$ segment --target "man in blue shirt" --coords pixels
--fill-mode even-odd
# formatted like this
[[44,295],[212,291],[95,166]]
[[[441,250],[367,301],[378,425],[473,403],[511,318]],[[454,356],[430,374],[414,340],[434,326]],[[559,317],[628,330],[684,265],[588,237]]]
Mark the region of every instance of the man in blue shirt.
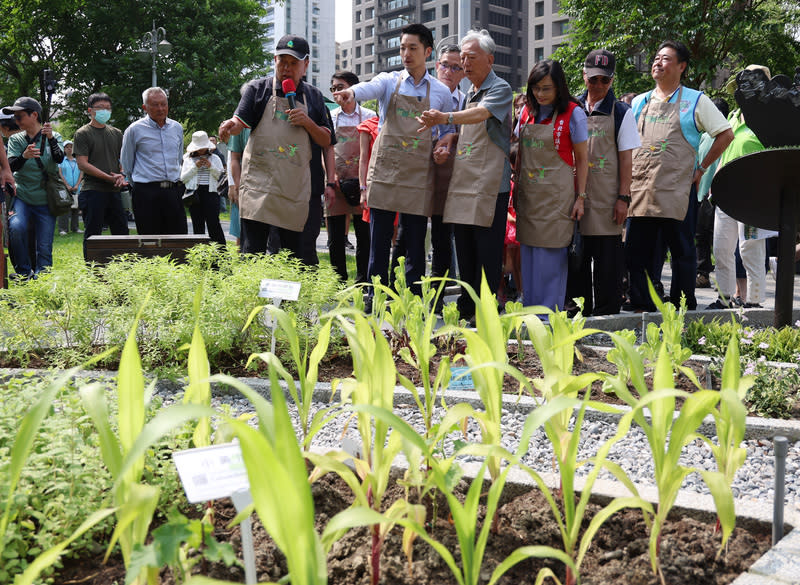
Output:
[[[362,185],[362,199],[370,208],[370,255],[367,277],[379,276],[384,284],[388,283],[389,257],[395,214],[400,212],[400,224],[406,248],[406,282],[417,295],[422,291],[418,282],[425,273],[425,241],[428,217],[432,214],[434,174],[432,158],[433,136],[429,128],[420,129],[417,119],[425,110],[435,109],[449,114],[453,107],[451,90],[427,72],[426,62],[433,50],[432,32],[422,24],[410,24],[401,29],[400,54],[405,70],[379,74],[371,80],[334,93],[340,104],[377,98],[380,114],[379,134],[374,145],[367,185]],[[446,124],[440,131],[440,137],[453,129]]]
[[188,234],[188,227],[182,197],[185,188],[179,180],[183,153],[183,129],[180,123],[168,118],[168,101],[165,91],[158,87],[151,87],[143,92],[143,106],[146,116],[130,125],[124,132],[121,153],[121,164],[127,178],[133,187],[133,209],[138,234]]

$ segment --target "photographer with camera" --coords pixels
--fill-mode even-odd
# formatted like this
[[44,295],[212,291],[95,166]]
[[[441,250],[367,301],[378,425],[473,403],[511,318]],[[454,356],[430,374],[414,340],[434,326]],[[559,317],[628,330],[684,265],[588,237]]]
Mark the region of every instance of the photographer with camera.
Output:
[[183,201],[189,206],[194,234],[204,234],[207,224],[210,239],[221,246],[225,247],[225,237],[219,221],[220,203],[220,197],[217,191],[218,180],[223,171],[223,166],[220,158],[212,153],[215,147],[205,131],[198,131],[193,133],[191,142],[187,147],[183,160],[181,172],[181,181],[186,185],[186,194]]
[[[42,124],[43,110],[39,102],[31,97],[19,97],[11,107],[2,108],[4,114],[13,114],[15,121],[23,132],[10,136],[8,147],[9,164],[17,184],[16,196],[12,200],[9,221],[9,249],[15,264],[18,279],[33,277],[52,264],[52,250],[56,217],[50,213],[43,172],[50,176],[58,176],[58,165],[64,158],[62,137],[52,130],[49,121]],[[34,259],[29,255],[27,243],[29,229],[35,229],[36,248]]]

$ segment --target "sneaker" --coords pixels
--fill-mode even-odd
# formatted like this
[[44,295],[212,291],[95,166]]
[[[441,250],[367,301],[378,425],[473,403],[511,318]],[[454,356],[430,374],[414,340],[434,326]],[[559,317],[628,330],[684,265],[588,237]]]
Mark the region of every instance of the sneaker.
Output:
[[66,236],[67,234],[67,232],[65,231],[59,231],[59,236]]
[[733,305],[741,307],[746,305],[745,301],[743,300],[741,296],[734,296],[732,300]]
[[726,310],[732,308],[720,298],[719,298],[707,306],[705,310]]
[[85,233],[84,232],[84,230],[78,229],[79,230],[75,230],[74,233],[81,234]]
[[696,279],[696,288],[711,288],[711,283],[708,274],[697,274]]
[[745,308],[763,308],[761,304],[757,303],[751,303],[747,302],[743,304],[744,309]]
[[351,243],[349,239],[346,239],[345,242],[345,248],[348,250],[354,251],[355,249],[354,245]]

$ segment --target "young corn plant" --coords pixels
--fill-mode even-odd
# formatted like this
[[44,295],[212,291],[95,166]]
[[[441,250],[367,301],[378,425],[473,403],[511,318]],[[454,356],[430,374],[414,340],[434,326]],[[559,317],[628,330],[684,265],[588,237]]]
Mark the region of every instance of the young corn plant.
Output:
[[[81,389],[81,399],[97,431],[103,459],[114,480],[113,499],[117,517],[117,523],[106,554],[106,559],[118,541],[126,567],[131,565],[133,551],[138,546],[144,545],[159,496],[159,488],[141,483],[147,449],[164,435],[192,419],[212,415],[210,408],[196,404],[177,405],[162,411],[145,426],[146,396],[151,393],[145,391],[141,362],[136,343],[136,332],[138,324],[136,319],[123,349],[119,370],[117,391],[118,409],[115,435],[104,390],[98,385],[89,385]],[[158,570],[150,567],[142,570],[132,582],[136,585],[158,583]],[[190,369],[198,366],[191,364]]]
[[[498,313],[497,302],[484,277],[481,283],[480,297],[467,285],[467,290],[475,302],[475,330],[464,328],[460,331],[466,342],[466,348],[464,358],[469,366],[468,372],[472,375],[476,391],[484,407],[483,412],[475,412],[474,416],[481,428],[483,443],[490,445],[499,445],[502,436],[501,423],[504,374],[516,371],[508,364],[507,347],[508,337],[513,321],[511,317],[501,317]],[[499,477],[501,460],[493,455],[487,462],[489,472],[493,481]],[[519,381],[525,381],[523,376],[515,376]]]
[[332,319],[325,319],[317,335],[317,343],[309,355],[308,350],[310,342],[307,338],[302,349],[296,321],[296,317],[273,305],[258,307],[252,311],[245,326],[246,329],[255,317],[265,308],[288,339],[289,352],[297,373],[299,388],[293,376],[283,365],[278,357],[271,352],[255,354],[249,358],[248,365],[255,359],[260,359],[269,365],[270,369],[274,369],[286,383],[298,412],[303,440],[303,446],[307,448],[316,433],[324,425],[329,408],[317,410],[312,417],[313,395],[318,379],[319,365],[327,353],[331,336]]
[[691,349],[682,344],[686,313],[687,309],[685,297],[682,297],[679,310],[670,303],[661,301],[651,282],[648,278],[648,286],[651,298],[662,317],[662,322],[660,326],[652,322],[648,323],[646,334],[646,339],[639,348],[645,358],[653,363],[659,355],[661,348],[665,347],[672,363],[673,369],[680,371],[686,375],[695,383],[698,388],[701,387],[691,369],[683,367],[683,363],[692,355]]
[[[674,504],[683,480],[694,469],[680,465],[680,458],[683,447],[698,436],[696,432],[705,416],[712,413],[720,397],[720,393],[709,390],[700,390],[690,394],[674,388],[673,373],[674,361],[665,342],[661,345],[655,367],[653,378],[653,390],[649,391],[645,383],[643,358],[624,337],[611,334],[616,347],[625,354],[630,365],[630,381],[638,395],[634,395],[628,388],[628,381],[619,376],[604,375],[605,379],[618,397],[632,407],[631,415],[646,435],[653,459],[658,498],[657,510],[651,525],[649,549],[652,567],[663,583],[664,579],[659,563],[660,537],[663,525]],[[729,534],[735,520],[730,484],[723,485],[722,481],[713,480],[708,486],[717,506],[717,513],[723,528],[723,534]],[[684,398],[684,402],[676,418],[675,411],[676,397]],[[650,410],[650,419],[645,418],[644,409]]]
[[[402,440],[384,421],[372,418],[367,412],[356,410],[357,430],[361,440],[360,454],[352,454],[342,451],[336,451],[321,455],[307,453],[307,457],[316,466],[311,476],[311,482],[329,472],[335,472],[353,489],[357,505],[377,511],[381,509],[382,500],[390,479],[392,464],[402,447]],[[369,406],[392,411],[396,381],[396,370],[391,349],[377,322],[352,311],[343,310],[334,313],[339,325],[347,337],[353,359],[354,379],[347,379],[334,386],[341,388],[342,401],[356,406]],[[380,554],[384,538],[393,525],[393,521],[386,521],[386,517],[401,516],[409,511],[402,501],[391,507],[383,521],[370,526],[371,538],[371,584],[377,585],[380,578]],[[356,473],[344,463],[352,458]]]
[[[247,471],[254,508],[266,530],[286,558],[289,573],[281,582],[289,581],[294,585],[327,585],[327,568],[325,551],[314,523],[314,504],[305,459],[297,439],[275,368],[270,366],[271,402],[236,379],[220,375],[214,376],[212,380],[227,384],[239,390],[253,405],[258,416],[258,429],[240,420],[228,418],[228,422],[239,441],[245,466]],[[186,585],[210,585],[224,582],[204,577],[192,577]],[[238,515],[234,521],[241,520],[248,512]]]
[[[491,528],[508,475],[513,467],[509,465],[503,468],[497,478],[493,478],[487,491],[484,495],[484,479],[490,459],[516,458],[497,445],[467,445],[450,457],[444,458],[436,456],[432,449],[472,407],[462,403],[453,406],[437,429],[434,437],[426,439],[388,409],[371,406],[355,406],[360,411],[367,412],[377,420],[382,420],[402,436],[409,461],[415,460],[412,451],[422,453],[416,460],[431,461],[427,480],[446,497],[451,519],[457,535],[460,562],[448,547],[436,540],[417,517],[408,515],[392,520],[429,544],[445,562],[459,585],[477,585],[485,581],[481,571]],[[524,546],[514,551],[493,570],[488,585],[494,585],[513,566],[529,557],[553,558],[575,569],[573,561],[567,554],[555,548],[542,546]],[[371,509],[353,508],[338,515],[326,526],[325,534],[335,534],[354,526],[386,521],[386,517]],[[454,488],[465,475],[456,458],[466,454],[483,456],[484,460],[476,476],[471,482],[463,501],[454,493]],[[531,415],[532,424],[540,424],[555,412],[563,403],[544,405]],[[544,568],[537,575],[536,584],[542,583],[548,576],[559,582],[551,570]],[[405,553],[410,556],[410,545]],[[481,503],[485,494],[485,505]]]
[[[519,464],[536,482],[547,499],[560,530],[565,553],[574,561],[574,565],[566,565],[565,585],[574,585],[580,581],[579,568],[597,530],[615,512],[625,507],[637,507],[651,510],[650,505],[639,497],[634,485],[620,467],[606,458],[610,449],[628,433],[632,414],[622,418],[614,436],[603,444],[594,457],[586,461],[578,461],[582,425],[587,407],[604,412],[621,414],[619,410],[604,403],[590,400],[592,383],[600,376],[589,372],[578,376],[572,374],[573,359],[576,354],[575,341],[596,331],[583,329],[583,318],[569,319],[565,312],[549,313],[549,328],[535,315],[525,316],[524,321],[533,345],[542,363],[543,377],[533,382],[543,396],[547,405],[564,404],[542,423],[546,434],[552,445],[559,472],[560,484],[558,495],[554,496],[540,476],[532,468]],[[587,531],[581,532],[593,485],[600,471],[606,468],[633,493],[633,497],[615,499],[594,516]],[[525,453],[538,419],[533,418],[525,425],[518,453],[517,460]],[[576,473],[582,465],[592,465],[579,498],[575,486]],[[584,399],[578,400],[578,394],[584,389]]]
[[449,385],[451,376],[450,356],[442,356],[435,379],[431,384],[431,364],[438,351],[432,340],[434,336],[434,329],[437,324],[437,318],[434,312],[435,301],[443,292],[445,280],[441,280],[436,290],[432,288],[430,280],[424,278],[422,286],[423,298],[413,295],[413,300],[408,304],[405,331],[408,338],[408,345],[400,349],[399,358],[418,370],[423,391],[421,396],[414,382],[398,372],[397,377],[400,383],[413,395],[422,416],[427,436],[432,432],[434,410],[441,391]]
[[[738,341],[733,335],[729,342],[723,367],[719,404],[719,408],[712,410],[716,427],[717,443],[702,435],[699,436],[710,448],[717,464],[717,471],[700,471],[706,484],[717,486],[711,491],[718,512],[717,529],[722,529],[722,541],[720,547],[722,551],[734,527],[736,512],[732,509],[733,499],[728,497],[736,472],[743,464],[747,456],[747,450],[741,446],[745,435],[747,410],[743,402],[746,392],[755,380],[753,376],[741,376],[740,370]],[[723,517],[727,518],[727,522],[723,522]]]

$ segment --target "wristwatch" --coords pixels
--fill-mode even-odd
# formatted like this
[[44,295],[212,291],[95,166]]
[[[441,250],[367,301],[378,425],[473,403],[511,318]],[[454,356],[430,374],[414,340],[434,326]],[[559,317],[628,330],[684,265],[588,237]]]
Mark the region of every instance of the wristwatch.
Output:
[[453,125],[454,123],[454,115],[452,112],[448,114],[447,123],[449,125]]
[[587,199],[587,193],[585,192],[581,193],[579,193],[578,192],[577,197],[584,200]]
[[632,199],[630,195],[626,195],[620,194],[617,197],[617,199],[629,204],[631,203]]
[[330,188],[336,189],[336,183],[334,182],[327,182],[326,185],[328,187],[332,187]]

